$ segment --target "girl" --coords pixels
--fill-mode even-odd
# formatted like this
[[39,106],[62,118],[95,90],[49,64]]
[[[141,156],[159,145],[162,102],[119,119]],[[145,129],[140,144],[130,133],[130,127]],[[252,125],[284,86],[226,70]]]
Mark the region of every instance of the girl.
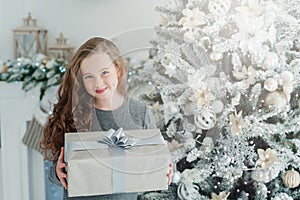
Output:
[[[151,129],[156,127],[150,110],[145,105],[126,96],[125,90],[127,74],[127,66],[118,49],[111,41],[98,37],[90,39],[81,46],[74,55],[61,84],[58,90],[58,101],[54,106],[53,113],[49,116],[48,121],[44,129],[44,136],[41,142],[41,146],[46,158],[54,163],[50,170],[49,178],[53,183],[64,186],[64,199],[82,199],[87,200],[94,199],[129,200],[137,199],[137,193],[126,193],[106,195],[80,197],[68,198],[67,190],[68,186],[66,181],[67,175],[65,171],[66,163],[64,163],[64,133],[68,132],[99,131],[106,131],[112,128],[116,130],[121,127],[125,130],[134,129]],[[169,185],[173,174],[172,167],[170,163],[170,171],[168,175]]]

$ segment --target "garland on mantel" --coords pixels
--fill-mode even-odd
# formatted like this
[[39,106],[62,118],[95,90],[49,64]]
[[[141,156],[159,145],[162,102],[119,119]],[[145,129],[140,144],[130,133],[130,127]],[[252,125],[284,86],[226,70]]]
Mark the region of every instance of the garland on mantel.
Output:
[[21,57],[11,61],[4,62],[0,60],[0,81],[4,81],[8,83],[21,81],[22,83],[23,81],[22,88],[26,92],[34,88],[40,84],[40,100],[42,100],[46,90],[52,86],[59,85],[65,72],[68,63],[66,60],[60,59],[50,58],[42,54],[38,54],[31,59]]

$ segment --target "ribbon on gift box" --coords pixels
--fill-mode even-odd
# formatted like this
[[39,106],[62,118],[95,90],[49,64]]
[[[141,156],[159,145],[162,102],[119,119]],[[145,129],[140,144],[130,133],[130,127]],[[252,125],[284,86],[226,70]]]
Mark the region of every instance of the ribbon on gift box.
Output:
[[[119,169],[127,165],[126,164],[125,149],[127,149],[138,146],[151,145],[158,145],[165,144],[164,140],[162,136],[158,136],[147,138],[130,138],[126,137],[125,132],[124,134],[122,127],[117,130],[111,129],[106,132],[104,137],[98,138],[97,141],[91,141],[71,142],[66,144],[65,148],[66,152],[73,151],[89,150],[98,149],[108,148],[112,156],[112,193],[122,193],[126,191],[126,181],[125,174],[115,169]],[[65,163],[67,160],[67,152],[65,158]],[[118,157],[118,160],[113,158]]]
[[127,138],[124,133],[122,128],[120,128],[116,131],[113,129],[108,130],[105,135],[105,137],[100,138],[95,141],[89,141],[71,142],[67,144],[66,144],[65,148],[66,152],[73,151],[87,150],[98,149],[113,147],[118,147],[124,149],[138,146],[151,145],[156,145],[165,144],[163,137],[161,135],[147,138]]
[[135,147],[136,142],[132,139],[127,138],[124,133],[122,128],[120,128],[116,131],[113,130],[115,129],[109,129],[111,130],[107,131],[106,137],[98,139],[98,142],[101,143],[106,144],[111,147],[117,147],[125,149],[132,148],[134,145]]

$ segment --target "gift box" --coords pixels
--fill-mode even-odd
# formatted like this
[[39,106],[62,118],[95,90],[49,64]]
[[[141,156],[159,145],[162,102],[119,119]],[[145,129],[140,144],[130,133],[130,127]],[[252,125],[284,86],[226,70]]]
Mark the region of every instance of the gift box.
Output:
[[161,134],[159,129],[128,130],[124,130],[119,129],[118,131],[111,130],[107,131],[70,133],[65,133],[65,162],[67,163],[68,185],[68,193],[69,197],[80,196],[98,195],[133,192],[141,192],[159,190],[168,190],[168,181],[167,174],[169,171],[169,165],[171,161],[170,157],[170,153]]

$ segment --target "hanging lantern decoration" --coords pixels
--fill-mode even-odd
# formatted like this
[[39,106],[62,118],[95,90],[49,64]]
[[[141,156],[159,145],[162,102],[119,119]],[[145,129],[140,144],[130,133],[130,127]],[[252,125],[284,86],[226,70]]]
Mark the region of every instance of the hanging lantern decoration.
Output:
[[23,19],[23,25],[12,30],[13,31],[14,49],[14,56],[15,58],[22,57],[27,57],[31,58],[37,54],[40,53],[46,55],[47,47],[47,29],[39,27],[36,24],[36,19],[31,18],[31,13],[29,13],[27,17]]
[[289,188],[295,188],[299,186],[300,184],[300,174],[296,171],[292,169],[293,170],[288,170],[284,175],[282,178],[283,179],[283,183]]
[[67,44],[67,38],[64,37],[62,33],[61,32],[58,38],[56,38],[56,44],[54,45],[49,46],[49,51],[52,57],[53,56],[55,58],[66,59],[64,60],[70,61],[71,57],[73,54],[74,47],[71,46]]

